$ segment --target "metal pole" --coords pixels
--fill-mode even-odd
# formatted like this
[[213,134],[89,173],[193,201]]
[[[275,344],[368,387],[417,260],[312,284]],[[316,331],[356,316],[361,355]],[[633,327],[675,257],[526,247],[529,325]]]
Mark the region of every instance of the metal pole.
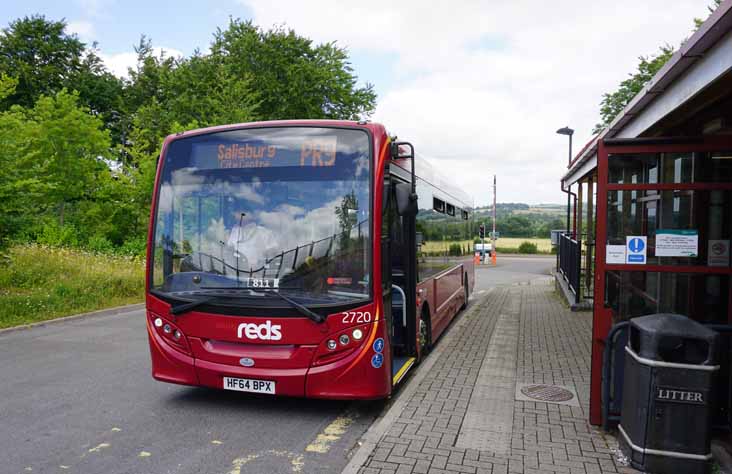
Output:
[[492,261],[493,265],[496,265],[496,196],[497,192],[496,181],[496,175],[494,175],[493,192],[494,196],[493,197],[493,222],[492,245]]
[[482,262],[480,263],[485,263],[486,258],[485,243],[485,237],[484,239],[485,231],[485,225],[482,221],[481,225],[483,229],[483,234],[481,238],[482,258]]
[[571,203],[571,195],[570,193],[571,189],[571,185],[569,185],[567,189],[567,208],[565,234],[569,235],[570,231],[570,223]]
[[[571,203],[571,193],[570,195],[571,187],[571,183],[567,188],[567,217],[566,230],[568,234],[570,231],[570,225]],[[571,164],[572,158],[572,133],[567,136],[569,137],[568,160],[568,165]]]

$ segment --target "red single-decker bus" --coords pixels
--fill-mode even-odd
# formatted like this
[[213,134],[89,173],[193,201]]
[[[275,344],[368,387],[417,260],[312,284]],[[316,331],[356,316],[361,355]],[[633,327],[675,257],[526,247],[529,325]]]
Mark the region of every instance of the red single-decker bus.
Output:
[[275,395],[344,399],[383,399],[425,353],[467,301],[474,284],[474,268],[467,244],[431,245],[441,231],[471,236],[472,198],[443,180],[415,155],[411,144],[395,142],[381,124],[346,121],[277,121],[215,127],[171,135],[165,140],[158,165],[149,230],[146,296],[147,322],[154,378],[164,382]]

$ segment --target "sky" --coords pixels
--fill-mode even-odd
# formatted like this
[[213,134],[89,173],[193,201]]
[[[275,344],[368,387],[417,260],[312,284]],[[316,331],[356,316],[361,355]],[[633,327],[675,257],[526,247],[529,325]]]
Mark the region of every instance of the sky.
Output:
[[568,139],[554,132],[565,125],[575,129],[574,153],[592,137],[592,129],[599,120],[599,105],[603,93],[613,91],[637,66],[638,56],[654,54],[663,43],[677,46],[692,33],[693,17],[706,17],[708,0],[616,0],[612,2],[513,0],[413,0],[360,2],[320,0],[213,0],[209,1],[69,0],[13,0],[0,10],[0,26],[5,27],[11,20],[36,13],[67,21],[69,30],[87,42],[97,42],[100,53],[111,71],[122,76],[135,61],[134,46],[145,33],[155,46],[173,55],[190,55],[195,49],[206,50],[217,27],[225,28],[230,18],[251,19],[264,28],[282,24],[318,42],[334,42],[347,49],[360,84],[372,83],[378,95],[377,109],[370,119],[383,123],[391,133],[414,144],[418,153],[428,157],[441,173],[473,195],[478,206],[492,202],[492,175],[498,175],[498,202],[565,203],[558,181],[567,169]]

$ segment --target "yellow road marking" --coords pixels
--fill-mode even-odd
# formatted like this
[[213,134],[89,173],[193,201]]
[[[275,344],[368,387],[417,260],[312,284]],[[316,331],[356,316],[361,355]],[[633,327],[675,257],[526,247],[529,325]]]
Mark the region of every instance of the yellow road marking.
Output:
[[299,455],[297,456],[296,456],[291,459],[292,469],[293,472],[301,472],[304,465],[303,455]]
[[301,472],[304,466],[303,455],[280,450],[269,450],[258,453],[251,454],[240,458],[234,459],[232,462],[232,470],[227,474],[242,474],[242,468],[249,463],[258,459],[264,456],[284,457],[289,459],[292,467],[292,472],[297,473]]
[[63,465],[58,466],[61,468],[59,469],[63,469],[66,470],[70,468],[69,466]]
[[152,456],[151,455],[151,453],[146,451],[141,451],[138,456],[138,457],[143,458]]
[[260,457],[260,454],[253,454],[245,457],[235,459],[232,462],[233,469],[228,474],[241,474],[241,468],[248,463]]
[[305,448],[306,452],[327,453],[329,450],[331,445],[340,439],[347,429],[353,422],[353,419],[347,414],[337,418],[326,427],[323,432],[317,435],[316,439]]
[[107,448],[111,446],[109,443],[102,443],[97,446],[88,450],[89,453],[98,452],[105,448]]
[[213,440],[212,439],[211,444],[218,445],[224,444],[223,443],[223,442],[219,440]]
[[397,385],[409,369],[414,363],[416,359],[414,358],[409,358],[405,363],[394,376],[393,379],[393,385]]
[[121,430],[121,429],[117,427],[114,427],[110,430],[113,432],[120,432]]

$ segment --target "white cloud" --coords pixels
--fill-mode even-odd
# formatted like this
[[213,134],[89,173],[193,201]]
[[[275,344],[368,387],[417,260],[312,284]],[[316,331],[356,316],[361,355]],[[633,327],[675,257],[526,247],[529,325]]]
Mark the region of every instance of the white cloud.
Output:
[[108,11],[114,2],[114,0],[77,0],[75,2],[82,11],[89,17],[106,17]]
[[66,32],[69,34],[75,34],[79,36],[82,40],[88,41],[94,38],[95,32],[94,26],[91,22],[87,21],[70,21],[66,26]]
[[386,53],[397,58],[392,83],[380,98],[374,118],[402,137],[411,140],[422,154],[433,157],[436,167],[474,195],[478,204],[491,201],[488,175],[499,174],[499,201],[563,202],[565,195],[559,191],[559,178],[566,168],[567,140],[553,131],[567,124],[575,129],[575,152],[590,138],[593,126],[599,119],[599,103],[603,92],[611,91],[636,67],[638,55],[654,54],[663,43],[677,45],[691,33],[693,16],[706,16],[706,3],[683,0],[617,0],[613,3],[560,0],[555,2],[456,0],[449,2],[406,0],[398,2],[378,0],[365,4],[324,0],[299,1],[239,0],[253,10],[256,22],[264,27],[282,23],[317,41],[336,41],[353,52]]
[[[99,53],[100,56],[104,63],[111,73],[119,77],[128,78],[128,68],[135,68],[137,61],[137,53],[132,51],[130,52],[126,52],[111,54]],[[182,57],[183,53],[177,49],[164,47],[153,47],[153,51],[154,55],[159,56],[163,54],[167,57]]]

